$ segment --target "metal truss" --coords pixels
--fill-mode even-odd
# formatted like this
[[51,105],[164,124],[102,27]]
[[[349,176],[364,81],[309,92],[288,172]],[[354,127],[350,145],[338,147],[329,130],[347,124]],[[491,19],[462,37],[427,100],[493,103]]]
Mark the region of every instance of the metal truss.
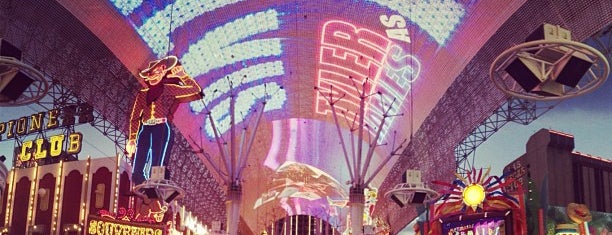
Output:
[[[0,34],[23,52],[23,62],[41,71],[49,84],[48,94],[36,103],[45,110],[60,109],[62,121],[68,124],[72,123],[76,125],[88,123],[117,145],[118,151],[125,152],[124,145],[126,137],[124,131],[130,107],[129,102],[133,101],[134,91],[138,86],[138,82],[133,76],[102,43],[95,44],[87,43],[100,41],[93,35],[80,32],[89,32],[84,26],[77,24],[69,17],[62,18],[59,22],[50,23],[45,21],[43,16],[31,16],[16,5],[0,9],[0,27]],[[56,3],[49,3],[42,8],[59,12],[66,11]],[[65,32],[56,30],[58,26],[71,28]],[[75,120],[64,120],[69,116],[79,117]]]
[[[62,134],[66,135],[70,133],[74,132],[74,127],[79,125],[88,123],[94,128],[110,139],[123,153],[125,150],[123,144],[118,143],[125,143],[126,139],[125,134],[98,112],[94,110],[92,106],[86,102],[78,98],[77,94],[66,88],[55,79],[50,79],[47,74],[45,78],[50,85],[47,95],[35,103],[45,111],[49,111],[55,109],[59,109],[60,127],[58,130],[62,130]],[[24,138],[31,135],[25,135],[16,137],[15,147],[19,146],[24,142]],[[36,138],[45,138],[47,130],[35,133]],[[79,156],[64,156],[62,160],[76,160]],[[23,165],[16,165],[16,167],[27,167],[27,164]],[[48,116],[45,116],[45,121],[48,121]],[[14,159],[14,164],[17,162]]]
[[526,126],[551,109],[555,107],[558,103],[532,101],[510,97],[507,102],[503,104],[471,131],[467,137],[456,146],[455,151],[455,158],[457,169],[457,173],[464,176],[474,167],[474,152],[479,145],[483,143],[506,124],[510,122],[518,123]]
[[[0,3],[0,36],[22,50],[24,61],[41,71],[52,83],[48,95],[38,102],[45,109],[75,107],[75,125],[79,122],[79,107],[92,107],[93,117],[82,119],[113,141],[123,156],[128,124],[128,120],[136,92],[141,86],[134,76],[103,43],[56,1],[29,1]],[[202,159],[195,154],[185,138],[176,130],[175,142],[168,165],[172,179],[187,191],[185,198],[181,199],[187,208],[205,222],[224,219],[225,208],[223,191],[202,162]],[[31,14],[31,9],[45,9],[37,14]]]
[[[432,180],[445,181],[451,181],[456,177],[451,173],[457,170],[457,166],[451,164],[452,159],[458,159],[455,154],[458,143],[462,143],[472,131],[478,131],[486,133],[490,131],[489,135],[482,134],[479,138],[475,138],[466,149],[474,148],[495,130],[494,122],[497,117],[497,130],[501,127],[501,123],[507,122],[506,118],[512,117],[521,122],[517,117],[519,110],[513,110],[523,105],[521,101],[513,101],[508,104],[508,98],[490,82],[488,74],[491,61],[506,49],[524,41],[526,35],[518,32],[525,32],[525,29],[538,27],[543,22],[564,25],[571,29],[579,28],[584,29],[587,24],[593,29],[606,28],[609,33],[609,27],[604,27],[610,24],[609,15],[603,14],[602,10],[595,5],[579,6],[588,8],[589,17],[573,17],[572,9],[581,3],[575,2],[556,3],[533,1],[528,1],[514,13],[482,47],[453,82],[417,130],[411,142],[389,172],[388,176],[380,186],[379,191],[384,192],[389,190],[400,182],[401,176],[408,169],[418,169],[424,172],[422,181],[427,182]],[[388,219],[392,231],[400,231],[416,214],[415,210],[409,207],[390,210],[376,210],[375,215]],[[608,50],[598,49],[609,56],[610,46],[610,34],[604,30],[594,34],[589,30],[576,30],[571,36],[581,42],[586,38],[595,37],[599,34],[608,34],[607,38],[599,43]],[[543,13],[557,12],[553,14],[539,14],[534,17],[532,9],[546,9],[558,4],[555,9],[563,9],[563,15],[556,11],[544,10]],[[385,200],[381,200],[377,203],[376,208],[393,208],[392,202]],[[497,110],[505,110],[509,107],[513,107],[512,114],[496,114]],[[475,128],[486,122],[490,124],[482,129]],[[544,107],[541,103],[536,103],[534,107]],[[491,120],[485,121],[489,115]],[[471,159],[466,157],[466,162]],[[526,117],[529,113],[523,113]],[[589,45],[596,47],[593,43]]]
[[[69,124],[78,125],[88,123],[106,137],[111,140],[122,153],[125,153],[126,134],[122,130],[118,128],[99,112],[94,110],[93,106],[78,97],[75,93],[61,85],[57,80],[51,80],[51,88],[48,95],[52,98],[52,103],[48,103],[43,101],[37,102],[48,110],[53,109],[61,109],[64,116],[69,117],[73,115],[79,116],[77,120],[71,120]],[[77,111],[72,114],[68,114],[65,112],[72,112]]]
[[[560,103],[560,101],[553,102],[531,101],[511,97],[503,104],[471,131],[469,135],[455,147],[455,159],[457,167],[457,173],[463,176],[474,166],[475,156],[474,152],[479,145],[483,143],[507,123],[512,122],[527,125]],[[589,44],[594,48],[598,50],[610,61],[612,54],[612,24],[610,24],[600,31],[585,40],[585,43]]]

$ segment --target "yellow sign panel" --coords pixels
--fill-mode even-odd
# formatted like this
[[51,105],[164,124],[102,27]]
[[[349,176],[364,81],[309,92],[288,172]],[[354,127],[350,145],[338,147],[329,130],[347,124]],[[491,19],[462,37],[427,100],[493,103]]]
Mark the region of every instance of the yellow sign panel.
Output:
[[[52,136],[47,140],[43,138],[39,138],[35,140],[24,141],[20,148],[19,160],[23,162],[28,161],[32,159],[32,156],[36,160],[45,158],[49,157],[57,157],[62,153],[62,149],[64,145],[65,135],[61,134]],[[82,134],[78,132],[68,134],[66,149],[66,153],[71,154],[75,154],[80,153],[82,144]]]

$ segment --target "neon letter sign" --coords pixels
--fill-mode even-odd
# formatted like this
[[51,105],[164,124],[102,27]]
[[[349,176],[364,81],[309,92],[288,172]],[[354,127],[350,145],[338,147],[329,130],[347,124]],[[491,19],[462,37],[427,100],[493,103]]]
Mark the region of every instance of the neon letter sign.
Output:
[[[406,27],[406,22],[402,16],[396,15],[391,15],[390,17],[386,15],[380,15],[380,21],[384,26],[388,28],[386,31],[387,37],[409,43],[411,42],[408,31]],[[397,26],[397,28],[394,27]]]
[[[342,92],[347,95],[344,99],[340,101],[337,107],[341,112],[343,111],[351,118],[357,115],[353,112],[358,109],[359,100],[357,88],[360,90],[365,89],[366,94],[371,93],[374,89],[374,85],[380,73],[382,68],[391,44],[390,40],[377,33],[367,29],[361,28],[346,22],[333,20],[326,22],[323,26],[321,38],[321,47],[319,61],[319,73],[315,84],[320,88],[322,93],[329,93],[333,91],[329,88],[333,85],[335,93]],[[320,114],[326,114],[331,112],[325,98],[317,94],[315,102],[315,111]],[[370,79],[370,83],[365,83],[367,77]]]
[[[399,107],[403,103],[412,82],[416,80],[419,75],[421,68],[420,62],[413,56],[406,53],[403,49],[380,34],[364,28],[358,28],[354,25],[343,21],[329,21],[323,25],[318,75],[315,83],[323,94],[333,92],[335,96],[346,94],[344,98],[334,105],[340,112],[340,114],[350,119],[354,118],[359,107],[358,90],[366,89],[366,95],[378,90],[385,94],[383,102],[380,102],[379,97],[374,96],[365,101],[369,104],[366,108],[366,122],[371,126],[376,126],[383,114],[381,103],[390,104],[393,97],[397,98],[398,104],[393,107],[392,113],[399,113]],[[326,115],[332,112],[324,97],[316,93],[315,108],[316,113]],[[393,117],[384,125],[381,134],[383,138],[393,122]],[[369,83],[365,83],[367,78],[371,79]],[[370,129],[373,135],[376,130]]]
[[400,1],[378,0],[367,0],[396,11],[400,14],[416,24],[424,31],[428,34],[440,45],[444,45],[447,40],[460,22],[466,11],[463,5],[454,1]]

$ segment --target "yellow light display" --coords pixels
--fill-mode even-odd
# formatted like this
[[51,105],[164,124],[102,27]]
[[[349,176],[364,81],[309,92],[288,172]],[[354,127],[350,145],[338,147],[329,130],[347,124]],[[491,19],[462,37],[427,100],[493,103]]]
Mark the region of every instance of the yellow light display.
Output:
[[9,222],[12,214],[11,211],[12,196],[15,183],[15,172],[14,168],[10,171],[9,176],[9,181],[7,182],[11,182],[8,186],[8,192],[7,205],[6,210],[5,221],[4,225],[6,226],[10,226]]
[[[24,141],[20,148],[19,160],[23,162],[31,160],[33,158],[36,160],[51,157],[56,157],[60,156],[62,152],[62,148],[64,141],[66,137],[64,134],[58,134],[50,137],[49,142],[50,143],[48,148],[45,148],[43,144],[46,140],[45,138],[40,138],[33,140]],[[66,153],[71,154],[77,154],[81,152],[82,142],[82,134],[78,132],[67,134],[67,142]]]
[[86,169],[84,177],[83,192],[81,201],[82,201],[80,214],[79,217],[80,224],[83,225],[85,224],[87,209],[86,211],[87,191],[87,187],[89,179],[90,167],[91,158],[88,156],[86,163]]
[[54,232],[57,230],[59,230],[57,225],[58,219],[58,213],[59,209],[60,201],[59,202],[61,191],[60,193],[63,174],[63,161],[60,161],[58,168],[57,166],[58,171],[56,179],[56,190],[54,202],[53,206],[52,225],[52,232]]
[[462,195],[463,201],[465,205],[470,206],[473,210],[474,208],[475,211],[476,207],[480,207],[485,198],[485,190],[483,186],[479,184],[472,184],[464,188]]

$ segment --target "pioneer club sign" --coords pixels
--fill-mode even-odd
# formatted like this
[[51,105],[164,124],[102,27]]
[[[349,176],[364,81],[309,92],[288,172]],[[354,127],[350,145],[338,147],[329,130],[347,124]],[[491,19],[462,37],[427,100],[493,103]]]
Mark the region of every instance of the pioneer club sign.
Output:
[[[44,132],[57,129],[61,127],[67,127],[75,125],[76,117],[78,114],[78,123],[93,122],[93,111],[91,106],[85,105],[78,106],[76,105],[71,105],[60,109],[55,109],[26,116],[11,120],[0,122],[0,140],[16,139],[25,136]],[[17,154],[16,159],[23,162],[33,160],[57,157],[63,154],[77,154],[81,152],[82,142],[82,134],[78,132],[62,133],[48,136],[42,135],[43,137],[30,140],[21,141],[15,152]]]

